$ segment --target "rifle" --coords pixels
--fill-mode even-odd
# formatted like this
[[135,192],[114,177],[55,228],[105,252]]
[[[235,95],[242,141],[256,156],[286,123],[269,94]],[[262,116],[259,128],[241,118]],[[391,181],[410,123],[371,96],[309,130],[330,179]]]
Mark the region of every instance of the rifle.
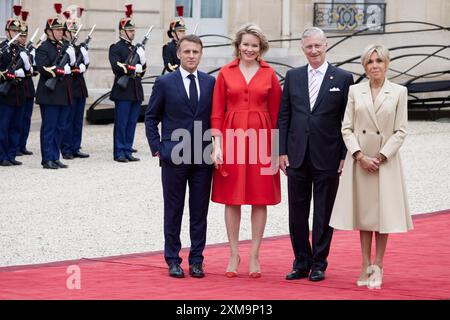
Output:
[[[11,61],[7,68],[7,73],[9,69],[13,69],[12,71],[13,73],[17,70],[23,67],[24,64],[22,59],[20,57],[20,53],[23,51],[27,53],[28,56],[28,51],[26,47],[19,46],[19,50],[14,60]],[[14,79],[10,80],[11,81],[6,81],[0,84],[0,94],[4,95],[5,96],[7,95],[11,87],[12,83],[16,81],[15,77]],[[9,48],[13,42],[21,35],[19,34],[12,39],[8,42],[6,47]],[[18,60],[16,64],[16,62],[17,58]]]
[[34,48],[33,43],[34,45],[34,40],[37,35],[39,31],[39,28],[38,28],[30,39],[26,46],[25,46],[28,51],[31,52],[31,50]]
[[10,41],[6,43],[6,46],[3,46],[0,51],[0,54],[4,54],[11,46],[20,36],[20,33],[19,33],[14,37],[10,40]]
[[[57,57],[54,65],[55,65],[57,69],[59,69],[64,68],[64,67],[68,62],[70,58],[66,51],[67,51],[69,45],[66,44],[62,51],[63,53],[59,63],[57,63],[57,61],[59,57]],[[45,86],[51,91],[54,91],[56,87],[57,81],[59,78],[54,77],[49,79],[45,82]],[[73,37],[71,43],[70,41],[70,45],[74,46],[78,38],[78,35],[81,30],[82,26],[81,24],[76,33]]]
[[[127,61],[131,62],[129,64],[133,66],[134,66],[138,63],[139,59],[139,57],[136,52],[137,52],[137,49],[141,47],[145,47],[146,44],[152,31],[154,26],[151,26],[144,38],[142,42],[136,45],[133,50],[130,54],[127,60]],[[127,88],[129,79],[136,77],[133,75],[124,75],[119,78],[119,79],[117,83],[122,89],[126,89]]]
[[[88,50],[88,46],[92,38],[93,37],[91,37],[96,27],[96,25],[94,25],[91,30],[86,39],[84,42],[80,44],[80,47],[84,47],[87,51]],[[76,66],[79,66],[81,63],[83,59],[83,55],[81,54],[77,57]]]

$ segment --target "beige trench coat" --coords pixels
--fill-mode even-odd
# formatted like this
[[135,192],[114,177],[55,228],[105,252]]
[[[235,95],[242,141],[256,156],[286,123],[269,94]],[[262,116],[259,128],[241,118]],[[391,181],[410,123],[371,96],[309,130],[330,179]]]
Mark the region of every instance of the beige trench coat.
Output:
[[[330,223],[333,228],[344,230],[352,230],[375,231],[382,233],[390,233],[405,232],[413,228],[404,181],[399,150],[403,143],[406,136],[407,116],[407,88],[386,80],[374,104],[368,82],[350,86],[348,102],[342,128],[342,133],[348,151]],[[366,155],[375,157],[379,152],[387,157],[387,161],[381,164],[378,173],[367,173],[354,159],[352,155],[357,151],[361,151]]]

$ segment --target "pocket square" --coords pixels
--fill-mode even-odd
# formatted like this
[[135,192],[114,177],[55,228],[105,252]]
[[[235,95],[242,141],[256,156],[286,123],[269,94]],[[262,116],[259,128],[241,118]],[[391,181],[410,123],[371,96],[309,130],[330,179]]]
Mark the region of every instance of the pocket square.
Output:
[[338,88],[334,87],[331,89],[330,88],[330,92],[338,92],[342,91]]

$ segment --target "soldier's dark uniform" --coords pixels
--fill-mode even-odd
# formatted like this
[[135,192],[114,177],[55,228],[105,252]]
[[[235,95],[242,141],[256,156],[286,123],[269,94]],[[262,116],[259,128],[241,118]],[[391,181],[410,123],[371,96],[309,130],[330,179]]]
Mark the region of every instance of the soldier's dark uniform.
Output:
[[[36,93],[33,78],[39,74],[35,69],[35,60],[34,58],[35,50],[33,55],[32,53],[34,49],[29,53],[29,58],[31,63],[33,67],[30,71],[26,72],[26,76],[24,80],[24,85],[25,99],[22,122],[21,128],[21,132],[19,145],[19,149],[17,153],[18,156],[25,155],[32,155],[33,153],[26,148],[27,142],[29,136],[31,124],[31,120],[34,106],[34,101]],[[28,33],[28,26],[26,22],[27,21],[28,13],[27,11],[22,11],[22,18],[23,30],[22,35],[27,37]]]
[[[163,46],[162,54],[164,62],[164,67],[163,74],[166,72],[174,72],[179,68],[180,64],[180,60],[177,55],[177,44],[180,39],[177,39],[176,32],[179,31],[186,31],[185,21],[181,18],[177,18],[170,22],[169,29],[167,33],[172,40]],[[174,39],[173,33],[175,33],[175,37]]]
[[[70,160],[76,158],[88,158],[89,155],[80,151],[81,147],[83,123],[86,101],[88,96],[88,92],[84,76],[84,73],[87,69],[89,65],[89,60],[86,62],[82,54],[80,46],[75,46],[76,57],[80,59],[80,63],[72,67],[72,103],[67,122],[62,135],[62,143],[61,145],[63,158]],[[66,23],[66,32],[69,32],[73,34],[77,32],[78,26],[74,20],[68,20]]]
[[[21,50],[17,43],[14,43],[0,55],[0,87],[4,92],[0,94],[0,166],[4,166],[21,165],[22,163],[15,160],[17,151],[19,147],[21,127],[21,121],[23,116],[24,94],[24,84],[23,77],[19,77],[17,72],[22,72],[21,76],[25,74],[24,68],[19,66],[21,62],[20,52]],[[7,19],[5,30],[11,40],[12,37],[10,31],[21,32],[21,21],[17,18]],[[0,47],[6,48],[6,44],[9,40],[0,43]]]
[[[131,62],[130,55],[134,49],[133,45],[128,39],[121,38],[118,42],[110,46],[109,53],[109,59],[115,77],[110,99],[115,102],[114,146],[114,160],[120,162],[136,161],[140,160],[132,156],[132,147],[137,123],[140,113],[141,104],[144,99],[144,94],[141,79],[145,75],[146,64],[142,64],[142,72],[136,72],[136,66],[130,65]],[[135,30],[135,25],[130,15],[120,21],[119,26],[119,30]],[[126,88],[121,88],[117,82],[124,75],[130,76]]]
[[[65,74],[64,69],[58,68],[59,61],[64,54],[64,44],[60,41],[49,39],[44,41],[36,51],[36,66],[40,74],[36,97],[36,103],[40,105],[42,121],[40,136],[41,144],[42,164],[45,169],[55,169],[68,167],[59,162],[60,154],[61,133],[66,123],[69,112],[69,107],[72,103],[71,74]],[[59,16],[47,20],[46,31],[53,32],[53,30],[64,30],[64,24]],[[57,78],[55,91],[51,90],[45,86],[46,81],[53,78]]]

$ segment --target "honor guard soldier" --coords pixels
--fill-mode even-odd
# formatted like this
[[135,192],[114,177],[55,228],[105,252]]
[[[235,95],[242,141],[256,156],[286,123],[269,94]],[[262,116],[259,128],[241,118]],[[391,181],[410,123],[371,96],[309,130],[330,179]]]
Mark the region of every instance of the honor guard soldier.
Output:
[[168,37],[172,39],[168,43],[164,45],[162,53],[164,62],[164,67],[163,74],[166,72],[174,72],[179,68],[180,64],[180,60],[177,55],[177,44],[179,40],[185,36],[186,32],[186,27],[183,17],[183,6],[178,6],[177,9],[179,17],[178,17],[171,21],[168,32],[167,31]]
[[[141,80],[145,73],[146,69],[146,60],[145,51],[142,46],[134,46],[132,43],[135,37],[135,24],[132,18],[133,9],[131,5],[127,5],[126,17],[120,20],[119,26],[120,40],[109,48],[109,59],[115,77],[110,99],[115,102],[114,148],[114,160],[122,163],[138,161],[140,160],[132,155],[132,147],[134,139],[137,122],[140,114],[141,104],[144,99],[144,94]],[[132,61],[136,54],[139,58],[137,64],[133,65]],[[128,80],[122,83],[122,79]]]
[[[84,76],[90,62],[88,51],[86,45],[74,45],[77,60],[76,64],[72,67],[72,105],[71,105],[67,123],[63,131],[61,145],[61,150],[63,158],[69,160],[76,158],[89,158],[89,154],[84,153],[80,151],[81,147],[83,125],[86,100],[88,96],[88,92]],[[63,13],[66,18],[65,40],[71,42],[79,27],[76,19],[72,19],[70,11],[67,11]],[[85,8],[79,7],[77,10],[77,19],[80,20]]]
[[0,166],[6,166],[21,165],[22,163],[15,160],[19,146],[21,129],[21,123],[23,115],[24,95],[24,80],[26,73],[30,71],[31,65],[27,53],[21,49],[18,43],[18,37],[22,31],[22,24],[20,20],[21,6],[14,6],[14,13],[16,17],[7,20],[5,29],[7,40],[0,44],[2,51],[0,58]]
[[72,104],[71,79],[71,66],[76,63],[75,49],[71,46],[63,42],[63,37],[65,26],[60,15],[62,11],[62,4],[54,4],[57,15],[47,20],[45,29],[48,39],[42,43],[36,51],[36,66],[40,74],[40,77],[37,89],[36,102],[40,106],[42,121],[40,136],[41,144],[42,164],[45,169],[52,169],[67,168],[68,166],[60,162],[60,150],[61,134],[63,129],[66,124],[69,113],[69,108]]
[[29,11],[21,11],[22,21],[22,31],[19,40],[20,47],[28,54],[32,68],[25,73],[24,83],[25,101],[23,109],[23,117],[21,123],[21,133],[20,137],[19,148],[17,152],[17,156],[32,155],[33,153],[26,148],[28,138],[30,133],[31,121],[34,106],[35,92],[35,88],[33,78],[38,75],[38,73],[35,68],[35,49],[31,40],[28,44],[28,29],[27,20],[29,15]]

